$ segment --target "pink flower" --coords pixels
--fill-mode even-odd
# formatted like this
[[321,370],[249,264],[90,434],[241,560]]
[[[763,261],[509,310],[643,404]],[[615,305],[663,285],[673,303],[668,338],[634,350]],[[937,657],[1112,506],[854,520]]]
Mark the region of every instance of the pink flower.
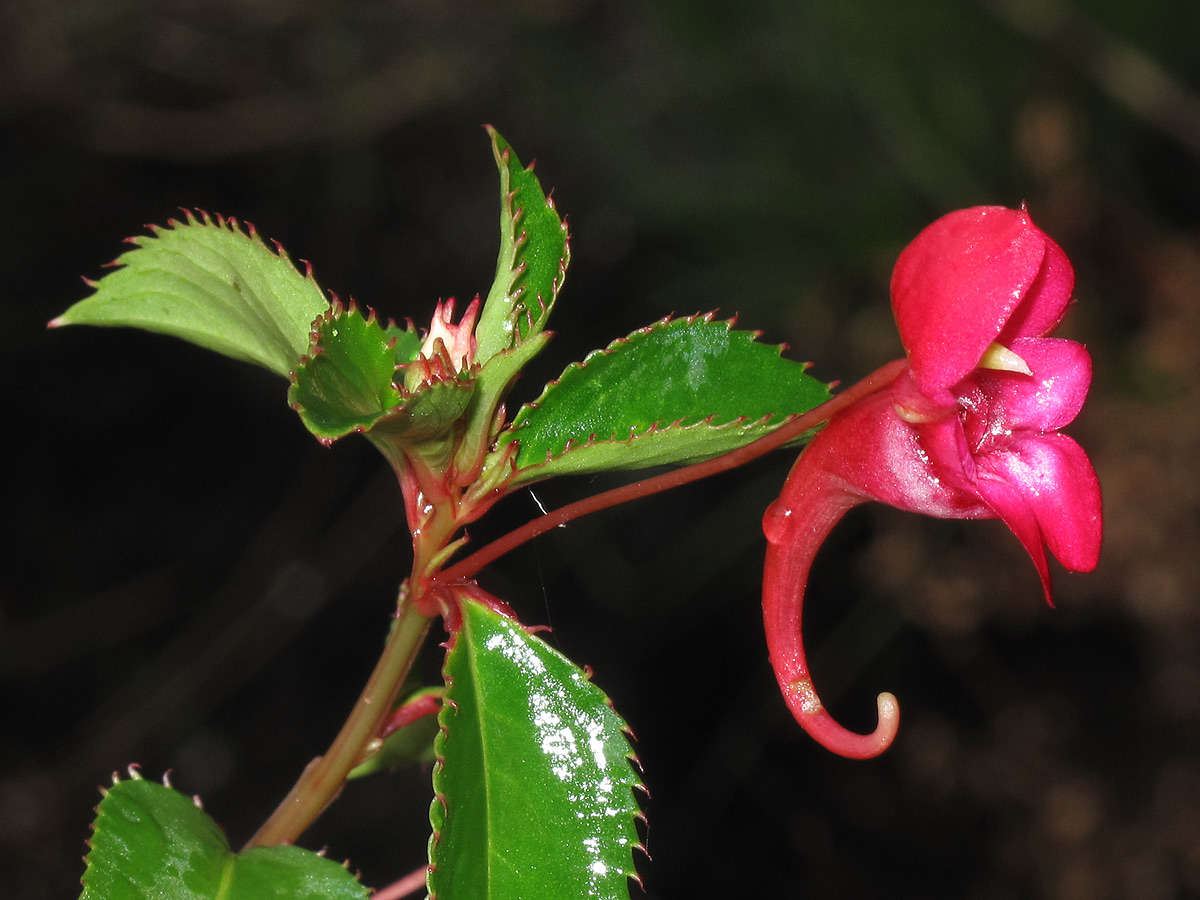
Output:
[[412,392],[420,386],[453,379],[461,372],[468,371],[475,361],[477,342],[474,332],[481,304],[480,298],[476,296],[464,311],[459,323],[454,323],[453,316],[456,300],[452,298],[437,302],[431,324],[415,360],[399,367],[404,370],[403,389]]
[[770,658],[786,702],[801,726],[828,749],[852,758],[869,758],[884,751],[895,737],[900,712],[892,694],[879,696],[879,722],[874,732],[865,736],[845,730],[824,710],[809,674],[801,635],[802,605],[809,569],[820,545],[846,511],[870,499],[939,518],[1001,518],[1031,555],[1049,602],[1052,591],[1045,547],[1069,570],[1090,571],[1097,565],[1101,537],[1101,501],[1098,481],[1085,452],[1070,438],[1058,432],[1078,415],[1091,381],[1091,359],[1084,348],[1075,342],[1044,337],[1059,324],[1072,295],[1074,272],[1061,248],[1033,224],[1026,210],[978,207],[950,213],[929,226],[902,252],[891,278],[892,303],[909,365],[886,387],[859,400],[835,416],[795,463],[780,496],[765,513],[763,527],[769,542],[764,575],[764,618]]
[[452,321],[456,301],[453,297],[437,303],[430,328],[423,342],[420,353],[429,360],[441,355],[438,346],[440,342],[455,371],[465,370],[473,363],[477,344],[474,332],[481,301],[477,295],[466,308],[458,325]]

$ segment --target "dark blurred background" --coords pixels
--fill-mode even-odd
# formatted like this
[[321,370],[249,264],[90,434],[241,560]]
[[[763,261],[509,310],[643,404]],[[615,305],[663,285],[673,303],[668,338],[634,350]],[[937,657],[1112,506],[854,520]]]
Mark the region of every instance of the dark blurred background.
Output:
[[[9,0],[0,10],[5,386],[10,422],[0,640],[6,730],[0,751],[0,867],[8,898],[75,897],[96,787],[131,760],[197,794],[239,846],[333,735],[374,661],[409,554],[394,482],[364,440],[321,449],[283,403],[285,385],[268,374],[167,339],[121,330],[43,330],[146,222],[162,222],[185,203],[249,219],[314,265],[321,284],[392,315],[427,322],[436,298],[487,290],[496,257],[496,176],[481,123],[493,122],[537,169],[573,225],[575,262],[552,324],[561,334],[515,391],[528,400],[570,360],[662,315],[718,308],[815,363],[818,376],[851,382],[900,353],[886,297],[893,259],[924,224],[954,207],[1024,201],[1077,265],[1079,298],[1061,334],[1087,343],[1097,363],[1091,402],[1070,431],[1090,452],[1105,488],[1107,544],[1098,572],[1058,577],[1058,609],[1045,609],[1031,564],[1001,524],[930,521],[878,507],[857,511],[835,534],[814,574],[806,632],[824,697],[849,726],[870,727],[877,690],[895,690],[906,716],[895,749],[874,763],[845,762],[817,748],[790,719],[772,683],[759,623],[760,515],[784,479],[788,456],[572,524],[502,559],[482,581],[586,664],[635,728],[651,791],[645,886],[650,897],[1169,898],[1200,895],[1200,607],[1197,603],[1197,320],[1200,316],[1200,5],[1175,2],[748,2],[724,5],[667,0],[643,7],[588,0],[531,0],[513,5],[427,2]],[[378,887],[422,864],[427,833],[428,769],[352,785],[303,842],[346,858]],[[479,543],[537,513],[528,493],[510,499],[473,533]],[[534,490],[551,507],[623,481],[611,478],[554,482]],[[437,679],[437,652],[423,660],[426,679]]]

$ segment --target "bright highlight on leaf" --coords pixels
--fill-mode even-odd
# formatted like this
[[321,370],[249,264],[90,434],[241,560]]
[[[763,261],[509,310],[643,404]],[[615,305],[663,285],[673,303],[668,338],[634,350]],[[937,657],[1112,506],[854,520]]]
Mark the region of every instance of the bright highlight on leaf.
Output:
[[716,320],[712,314],[658,321],[569,366],[557,380],[548,385],[537,401],[522,407],[501,444],[516,441],[520,446],[516,462],[518,482],[558,475],[696,462],[742,446],[784,424],[790,416],[805,412],[830,398],[828,386],[806,374],[807,365],[782,358],[781,347],[757,343],[757,333],[732,329],[732,322]]
[[80,900],[147,900],[164,897],[173,900],[263,900],[267,898],[319,898],[323,900],[365,900],[368,892],[343,865],[296,846],[262,847],[234,855],[221,829],[193,800],[166,786],[142,779],[131,769],[132,780],[118,782],[106,790],[97,810]]
[[132,326],[182,339],[233,358],[255,363],[285,377],[308,348],[311,323],[329,306],[326,297],[310,273],[300,274],[282,248],[269,249],[251,225],[244,231],[238,220],[187,211],[183,222],[171,219],[167,227],[149,226],[152,233],[127,239],[136,247],[114,260],[118,267],[94,283],[96,293],[74,305],[49,325]]
[[636,876],[631,853],[638,840],[635,818],[641,816],[632,790],[640,782],[629,761],[632,756],[623,721],[613,712],[606,696],[574,664],[512,620],[476,602],[462,600],[462,627],[446,660],[447,695],[439,720],[442,730],[434,746],[439,760],[434,772],[435,800],[431,806],[430,891],[440,900],[506,900],[510,898],[629,898],[628,878]]

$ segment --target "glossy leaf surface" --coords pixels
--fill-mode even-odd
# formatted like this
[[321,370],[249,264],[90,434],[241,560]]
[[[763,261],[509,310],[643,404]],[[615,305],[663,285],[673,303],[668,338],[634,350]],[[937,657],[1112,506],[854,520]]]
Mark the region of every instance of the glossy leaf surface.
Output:
[[634,874],[632,850],[638,840],[635,818],[639,810],[632,791],[639,779],[632,767],[623,721],[613,712],[604,694],[574,664],[509,618],[472,601],[463,600],[463,626],[446,658],[447,695],[435,748],[439,760],[434,773],[435,800],[431,806],[431,893],[439,900],[505,900],[509,898],[628,898],[628,877]]
[[130,326],[174,336],[236,359],[249,361],[286,377],[308,348],[310,325],[328,306],[326,297],[311,275],[301,275],[281,248],[270,250],[251,227],[245,232],[236,220],[188,212],[184,221],[170,220],[167,227],[151,226],[151,234],[128,239],[136,247],[115,260],[117,267],[94,284],[96,293],[69,308],[50,325]]
[[189,798],[169,787],[135,777],[131,780],[118,782],[104,792],[93,826],[81,900],[151,900],[156,897],[177,900],[263,900],[270,897],[291,900],[365,900],[367,890],[339,863],[295,846],[264,847],[234,855],[220,827]]
[[488,130],[500,176],[500,244],[495,277],[486,299],[476,331],[478,343],[476,359],[484,363],[493,355],[522,342],[542,330],[563,283],[570,256],[568,231],[555,209],[553,202],[546,197],[532,167],[523,167],[515,152],[500,134],[489,126]]
[[806,374],[807,365],[782,358],[781,347],[758,343],[754,332],[733,330],[730,322],[714,320],[711,315],[661,320],[568,367],[557,381],[550,383],[537,401],[522,408],[501,443],[518,441],[516,482],[559,475],[692,462],[724,453],[748,443],[830,398],[827,385]]
[[422,440],[445,431],[464,411],[471,397],[472,383],[469,376],[422,385],[410,394],[395,385],[396,366],[410,364],[419,352],[422,340],[416,332],[390,325],[384,327],[371,311],[365,318],[354,306],[347,309],[335,304],[315,324],[308,353],[302,358],[293,375],[288,399],[308,429],[326,444],[353,432],[367,432],[376,429],[403,440]]

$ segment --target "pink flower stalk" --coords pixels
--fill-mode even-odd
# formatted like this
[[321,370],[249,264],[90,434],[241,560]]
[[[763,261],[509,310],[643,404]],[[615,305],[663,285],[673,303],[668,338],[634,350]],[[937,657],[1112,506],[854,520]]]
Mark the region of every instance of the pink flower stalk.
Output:
[[768,545],[764,576],[763,608],[769,656],[785,700],[799,724],[826,748],[850,758],[870,758],[883,752],[893,741],[899,724],[899,708],[892,694],[879,694],[876,731],[865,735],[846,730],[828,714],[815,691],[806,660],[801,633],[803,599],[809,570],[820,545],[849,508],[871,500],[942,518],[1002,519],[1034,560],[1048,603],[1053,597],[1045,547],[1070,571],[1090,571],[1097,565],[1102,531],[1100,488],[1085,451],[1058,430],[1076,418],[1091,381],[1091,360],[1084,347],[1071,341],[1044,337],[1059,324],[1071,297],[1075,275],[1062,249],[1033,224],[1026,210],[980,207],[949,213],[926,228],[900,255],[891,282],[892,305],[909,364],[888,386],[861,399],[833,417],[793,466],[780,497],[769,507],[762,522]]

